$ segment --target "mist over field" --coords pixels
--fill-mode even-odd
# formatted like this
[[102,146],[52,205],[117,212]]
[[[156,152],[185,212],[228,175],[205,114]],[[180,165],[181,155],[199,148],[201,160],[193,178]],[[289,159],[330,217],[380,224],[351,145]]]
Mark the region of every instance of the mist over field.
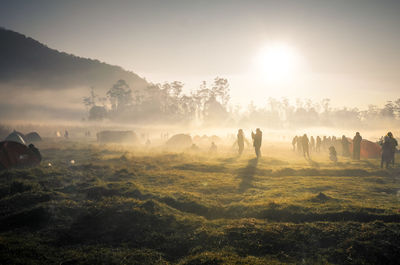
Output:
[[182,1],[178,0],[122,1],[18,1],[1,1],[0,16],[0,264],[170,264],[185,265],[228,264],[397,264],[400,259],[400,169],[398,139],[400,134],[399,53],[400,2],[392,0],[334,1],[305,0],[297,1]]

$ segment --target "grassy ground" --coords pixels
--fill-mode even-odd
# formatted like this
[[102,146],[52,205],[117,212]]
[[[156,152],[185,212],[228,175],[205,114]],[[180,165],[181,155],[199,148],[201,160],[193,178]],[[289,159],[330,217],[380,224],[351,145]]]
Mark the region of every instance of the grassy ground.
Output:
[[356,162],[340,157],[339,165],[332,165],[326,155],[313,157],[309,162],[286,147],[266,145],[263,151],[263,158],[257,162],[250,150],[238,159],[230,150],[220,150],[218,154],[211,156],[206,153],[170,152],[159,150],[132,151],[134,147],[106,146],[70,142],[58,143],[51,142],[39,144],[44,160],[40,166],[30,169],[18,169],[0,172],[0,264],[397,264],[400,257],[400,169],[380,170],[377,160],[364,160]]

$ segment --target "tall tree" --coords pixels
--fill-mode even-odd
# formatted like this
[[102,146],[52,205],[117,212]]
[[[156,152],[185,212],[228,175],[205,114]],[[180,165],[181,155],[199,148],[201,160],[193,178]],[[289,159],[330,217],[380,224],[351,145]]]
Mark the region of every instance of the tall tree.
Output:
[[110,100],[113,112],[114,111],[120,111],[124,109],[132,103],[132,92],[127,83],[123,80],[119,80],[108,90],[107,95]]

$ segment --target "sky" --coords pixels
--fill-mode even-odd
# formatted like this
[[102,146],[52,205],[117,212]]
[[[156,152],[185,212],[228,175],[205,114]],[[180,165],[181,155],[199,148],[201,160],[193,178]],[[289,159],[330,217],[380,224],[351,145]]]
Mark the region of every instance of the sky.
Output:
[[400,1],[377,0],[295,1],[207,1],[170,1],[105,1],[97,0],[41,1],[0,0],[0,26],[29,36],[52,48],[79,56],[97,59],[132,71],[154,83],[178,80],[185,83],[185,91],[198,88],[203,80],[210,82],[217,76],[228,78],[230,84],[232,103],[245,106],[252,101],[261,107],[269,97],[279,98],[286,97],[293,101],[297,98],[319,101],[325,98],[331,98],[333,106],[365,107],[370,104],[383,105],[385,101],[399,99],[400,39]]

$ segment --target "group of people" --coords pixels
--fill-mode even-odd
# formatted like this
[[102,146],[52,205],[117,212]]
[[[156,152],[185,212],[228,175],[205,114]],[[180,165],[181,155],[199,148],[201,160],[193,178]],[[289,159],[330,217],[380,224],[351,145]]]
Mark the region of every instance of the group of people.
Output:
[[[261,156],[262,135],[262,131],[258,128],[257,127],[255,134],[252,130],[251,136],[253,141],[253,147],[255,148],[255,152],[258,160]],[[246,141],[247,145],[250,145],[248,141],[245,137],[242,129],[239,129],[237,135],[237,141],[234,143],[238,145],[238,155],[241,156],[244,150],[244,145]]]
[[[355,160],[360,160],[361,152],[361,148],[362,136],[357,131],[351,142],[344,134],[341,138],[336,138],[335,136],[329,137],[323,136],[322,139],[319,135],[315,138],[312,136],[308,138],[307,134],[300,136],[295,136],[292,141],[293,151],[297,151],[303,155],[306,159],[310,159],[310,151],[318,153],[325,150],[329,150],[329,157],[332,162],[337,163],[337,149],[341,149],[342,156],[349,157],[351,156],[350,148],[352,144],[352,158]],[[386,169],[391,162],[393,166],[394,163],[396,148],[398,144],[392,133],[389,131],[380,143],[382,148],[381,163],[381,168],[386,162]],[[257,127],[255,134],[253,131],[251,134],[253,145],[257,159],[261,157],[262,131]],[[245,137],[242,129],[239,129],[237,135],[237,141],[234,143],[238,145],[238,156],[242,155],[245,143],[249,144]]]
[[[310,152],[314,152],[318,153],[329,150],[330,158],[333,162],[337,162],[337,149],[341,149],[343,156],[348,157],[350,156],[350,145],[351,143],[348,138],[344,135],[340,138],[336,138],[335,136],[322,136],[324,137],[316,136],[315,139],[313,135],[309,138],[306,133],[302,136],[295,136],[292,141],[293,151],[297,150],[300,154],[301,152],[305,158],[310,158]],[[353,139],[353,159],[358,160],[360,159],[361,142],[362,138],[359,132],[357,132]]]
[[396,148],[398,144],[397,140],[394,138],[392,133],[388,132],[386,136],[380,142],[382,150],[381,161],[381,168],[383,168],[384,163],[387,169],[390,163],[394,166]]

